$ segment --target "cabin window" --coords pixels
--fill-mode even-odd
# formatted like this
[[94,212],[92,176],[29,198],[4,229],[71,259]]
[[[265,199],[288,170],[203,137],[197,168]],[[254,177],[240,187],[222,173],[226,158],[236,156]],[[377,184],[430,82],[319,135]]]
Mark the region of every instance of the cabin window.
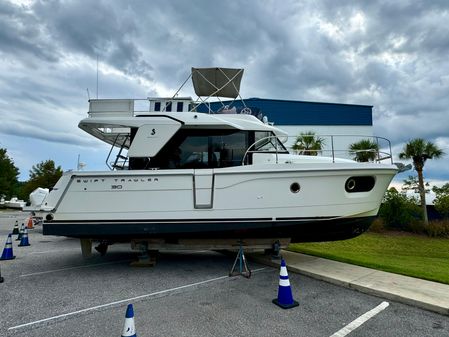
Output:
[[218,135],[210,137],[210,147],[215,159],[217,160],[217,167],[224,167],[237,166],[241,165],[245,153],[248,146],[248,132],[241,131],[239,132],[235,132],[228,134]]
[[178,166],[181,168],[205,168],[209,167],[208,144],[208,136],[190,136],[185,139],[175,151],[176,158],[174,158],[180,162],[174,164],[174,166]]
[[161,102],[155,102],[154,107],[154,111],[160,111],[161,109]]
[[167,112],[171,112],[172,110],[172,102],[167,102],[166,105],[165,111]]
[[177,112],[182,112],[183,110],[183,104],[184,106],[183,102],[177,102]]
[[212,168],[236,166],[241,165],[245,153],[248,146],[249,132],[245,131],[211,130],[189,130],[185,129],[179,131],[159,152],[155,157],[151,158],[150,163],[150,167],[154,168],[169,169],[177,168],[182,169],[192,168],[196,169],[205,168]]

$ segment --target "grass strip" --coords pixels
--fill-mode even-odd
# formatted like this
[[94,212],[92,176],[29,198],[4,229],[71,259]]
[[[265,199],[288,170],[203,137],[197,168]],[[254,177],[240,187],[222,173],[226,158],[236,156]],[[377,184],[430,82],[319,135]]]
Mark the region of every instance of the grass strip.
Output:
[[331,242],[303,243],[290,244],[288,250],[330,259],[385,271],[419,278],[449,284],[449,239],[430,238],[425,236],[396,232],[374,233],[368,232],[358,237],[348,240]]

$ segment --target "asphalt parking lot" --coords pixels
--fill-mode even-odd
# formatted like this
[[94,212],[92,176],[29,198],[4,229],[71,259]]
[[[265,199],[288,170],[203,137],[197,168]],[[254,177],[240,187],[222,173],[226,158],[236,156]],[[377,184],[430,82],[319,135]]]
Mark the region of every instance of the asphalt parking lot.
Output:
[[[79,241],[61,237],[43,236],[38,226],[29,232],[30,247],[18,247],[18,241],[13,241],[14,260],[0,261],[1,272],[6,281],[0,284],[1,315],[0,336],[120,336],[123,327],[126,308],[129,303],[133,303],[137,336],[268,336],[449,336],[449,317],[393,302],[386,304],[384,299],[364,294],[290,272],[289,277],[294,297],[301,305],[285,311],[271,302],[277,295],[280,270],[250,262],[250,266],[254,273],[250,279],[228,276],[234,258],[210,251],[161,252],[155,267],[131,267],[130,262],[136,259],[137,253],[130,250],[129,245],[112,245],[105,256],[95,255],[85,261],[80,254]],[[0,216],[0,243],[2,250],[8,233],[12,231],[15,217],[24,218],[22,214],[2,212]],[[351,331],[355,322],[379,305],[383,306],[358,327]]]

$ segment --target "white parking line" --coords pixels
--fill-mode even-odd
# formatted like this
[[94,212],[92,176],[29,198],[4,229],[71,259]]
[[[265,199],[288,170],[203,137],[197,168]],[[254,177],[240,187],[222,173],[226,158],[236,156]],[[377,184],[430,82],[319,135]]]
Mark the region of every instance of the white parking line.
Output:
[[376,315],[382,311],[389,306],[389,303],[384,301],[379,305],[371,310],[362,315],[335,333],[331,336],[329,337],[343,337],[347,335],[357,328]]
[[[8,331],[16,330],[22,328],[44,323],[55,320],[62,319],[79,314],[100,309],[134,301],[152,297],[163,294],[200,285],[228,278],[231,278],[227,275],[206,280],[181,286],[163,290],[126,299],[120,300],[113,302],[79,310],[72,312],[43,319],[27,323],[22,324],[8,328]],[[267,269],[267,267],[263,267],[252,271],[254,273],[263,270]]]
[[26,277],[51,273],[64,271],[77,269],[93,267],[104,265],[115,264],[129,261],[132,259],[128,259],[126,260],[121,260],[117,261],[94,264],[93,264],[78,266],[64,268],[39,272],[24,274],[20,275],[20,277]]
[[32,252],[27,255],[42,254],[55,253],[59,253],[69,251],[76,251],[80,249],[78,248],[75,248],[71,249],[62,249],[52,250],[42,251]]

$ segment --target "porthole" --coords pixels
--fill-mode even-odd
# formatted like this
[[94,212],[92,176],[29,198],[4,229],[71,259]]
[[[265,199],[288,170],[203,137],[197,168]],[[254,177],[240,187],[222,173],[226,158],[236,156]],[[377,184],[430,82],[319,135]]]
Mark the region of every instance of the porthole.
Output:
[[346,180],[345,184],[345,188],[346,192],[350,193],[361,192],[367,192],[372,190],[375,184],[375,178],[372,176],[358,176],[356,177],[350,177]]
[[356,185],[356,180],[353,178],[351,178],[346,181],[346,185],[345,187],[348,192],[353,191],[355,189]]
[[291,184],[290,187],[290,191],[293,193],[298,193],[300,191],[300,187],[299,183],[295,182]]

